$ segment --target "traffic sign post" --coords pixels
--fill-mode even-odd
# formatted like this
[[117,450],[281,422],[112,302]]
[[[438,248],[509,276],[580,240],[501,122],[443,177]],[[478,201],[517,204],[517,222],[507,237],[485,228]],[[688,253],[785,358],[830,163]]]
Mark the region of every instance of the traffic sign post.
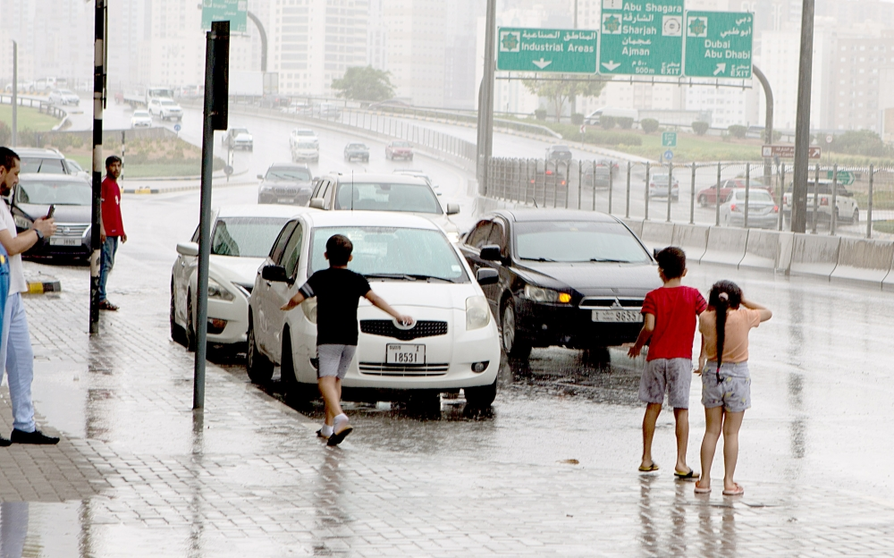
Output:
[[211,30],[211,23],[214,21],[229,21],[231,33],[247,33],[247,4],[246,0],[202,0],[202,26],[203,30],[207,31]]
[[603,0],[599,73],[610,75],[647,75],[680,76],[682,72],[684,0],[653,0],[643,3],[620,0]]
[[688,77],[727,78],[751,79],[752,73],[753,15],[745,12],[722,12],[688,11],[686,15],[686,48],[683,73]]
[[677,141],[677,132],[662,132],[662,147],[676,147]]
[[673,152],[674,151],[668,150],[664,152],[664,157],[667,161],[671,161],[673,158]]
[[596,74],[597,32],[591,30],[535,29],[502,27],[498,29],[497,69],[503,71],[518,71]]
[[[855,180],[855,175],[853,171],[848,171],[838,170],[837,175],[838,183],[845,186],[849,186],[853,184]],[[834,171],[830,170],[826,170],[828,179],[833,179],[834,175]]]

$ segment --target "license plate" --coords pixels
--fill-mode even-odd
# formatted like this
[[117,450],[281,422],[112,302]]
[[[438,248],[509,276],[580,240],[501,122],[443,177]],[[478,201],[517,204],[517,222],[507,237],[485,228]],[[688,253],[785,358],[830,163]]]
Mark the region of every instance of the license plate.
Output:
[[592,321],[597,322],[642,322],[643,320],[642,314],[638,311],[634,310],[592,310]]
[[50,237],[50,244],[58,246],[78,246],[82,243],[80,238]]
[[419,344],[386,344],[386,364],[425,364],[425,345]]
[[282,204],[292,203],[292,198],[278,198],[278,203],[284,203]]

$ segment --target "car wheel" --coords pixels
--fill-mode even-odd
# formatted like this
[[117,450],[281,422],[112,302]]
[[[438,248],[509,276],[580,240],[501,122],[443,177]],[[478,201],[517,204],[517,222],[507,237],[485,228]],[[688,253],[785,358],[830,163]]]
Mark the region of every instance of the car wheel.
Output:
[[283,333],[283,341],[281,363],[281,382],[285,400],[287,404],[293,407],[300,406],[309,402],[318,394],[318,390],[315,385],[299,383],[296,377],[293,362],[293,356],[291,344],[291,333],[286,329]]
[[860,222],[859,211],[859,209],[855,208],[853,213],[852,216],[851,223],[856,224]]
[[171,284],[170,309],[170,332],[172,340],[182,345],[186,344],[185,332],[182,327],[177,324],[175,318],[175,296],[173,280]]
[[251,316],[250,314],[247,338],[246,368],[248,376],[253,383],[262,384],[269,382],[272,377],[274,367],[272,363],[263,355],[258,350]]
[[504,351],[508,357],[515,359],[525,359],[529,356],[531,349],[531,345],[518,337],[516,318],[513,299],[507,298],[504,302],[501,314],[501,339]]
[[598,346],[593,346],[584,349],[582,355],[584,362],[590,365],[601,367],[609,365],[611,360],[609,351],[606,347]]
[[187,322],[185,334],[186,338],[186,349],[191,352],[196,350],[196,342],[197,344],[193,315],[192,300],[191,293],[187,292],[187,301],[186,320]]
[[485,408],[491,406],[496,397],[497,389],[497,382],[495,378],[493,383],[488,385],[471,387],[464,388],[467,405],[478,408]]

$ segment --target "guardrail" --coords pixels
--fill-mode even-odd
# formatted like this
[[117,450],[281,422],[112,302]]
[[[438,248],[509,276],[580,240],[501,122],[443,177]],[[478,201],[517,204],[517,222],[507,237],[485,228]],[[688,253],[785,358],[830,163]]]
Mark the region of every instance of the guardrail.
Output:
[[[24,107],[37,108],[40,113],[44,113],[62,119],[68,115],[66,110],[50,103],[44,99],[39,99],[31,97],[24,97],[18,94],[17,99],[17,104]],[[12,95],[8,93],[0,93],[0,104],[12,104]]]

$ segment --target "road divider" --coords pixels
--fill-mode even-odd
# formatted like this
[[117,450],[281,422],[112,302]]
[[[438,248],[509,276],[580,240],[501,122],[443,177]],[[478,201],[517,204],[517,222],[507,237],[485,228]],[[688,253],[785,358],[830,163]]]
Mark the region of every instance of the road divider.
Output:
[[831,279],[878,283],[880,287],[890,272],[894,258],[894,243],[865,239],[856,239],[841,237],[837,265],[830,275]]
[[642,222],[642,229],[641,238],[648,247],[661,249],[668,246],[673,237],[674,227],[674,223],[647,221]]
[[[773,270],[780,269],[781,262],[790,261],[791,242],[783,242],[782,236],[791,235],[791,233],[781,233],[776,231],[754,230],[748,230],[744,256],[738,264],[738,268],[757,268]],[[783,252],[787,244],[789,256],[784,257]]]
[[790,273],[796,275],[811,275],[829,278],[837,266],[838,262],[841,239],[840,237],[796,233],[793,243],[791,264],[788,269]]
[[722,227],[711,227],[708,232],[706,249],[700,260],[700,263],[711,263],[738,266],[744,257],[749,231],[745,229]]
[[678,224],[674,226],[671,244],[682,248],[686,254],[688,262],[699,262],[704,255],[707,245],[709,227],[700,225]]

